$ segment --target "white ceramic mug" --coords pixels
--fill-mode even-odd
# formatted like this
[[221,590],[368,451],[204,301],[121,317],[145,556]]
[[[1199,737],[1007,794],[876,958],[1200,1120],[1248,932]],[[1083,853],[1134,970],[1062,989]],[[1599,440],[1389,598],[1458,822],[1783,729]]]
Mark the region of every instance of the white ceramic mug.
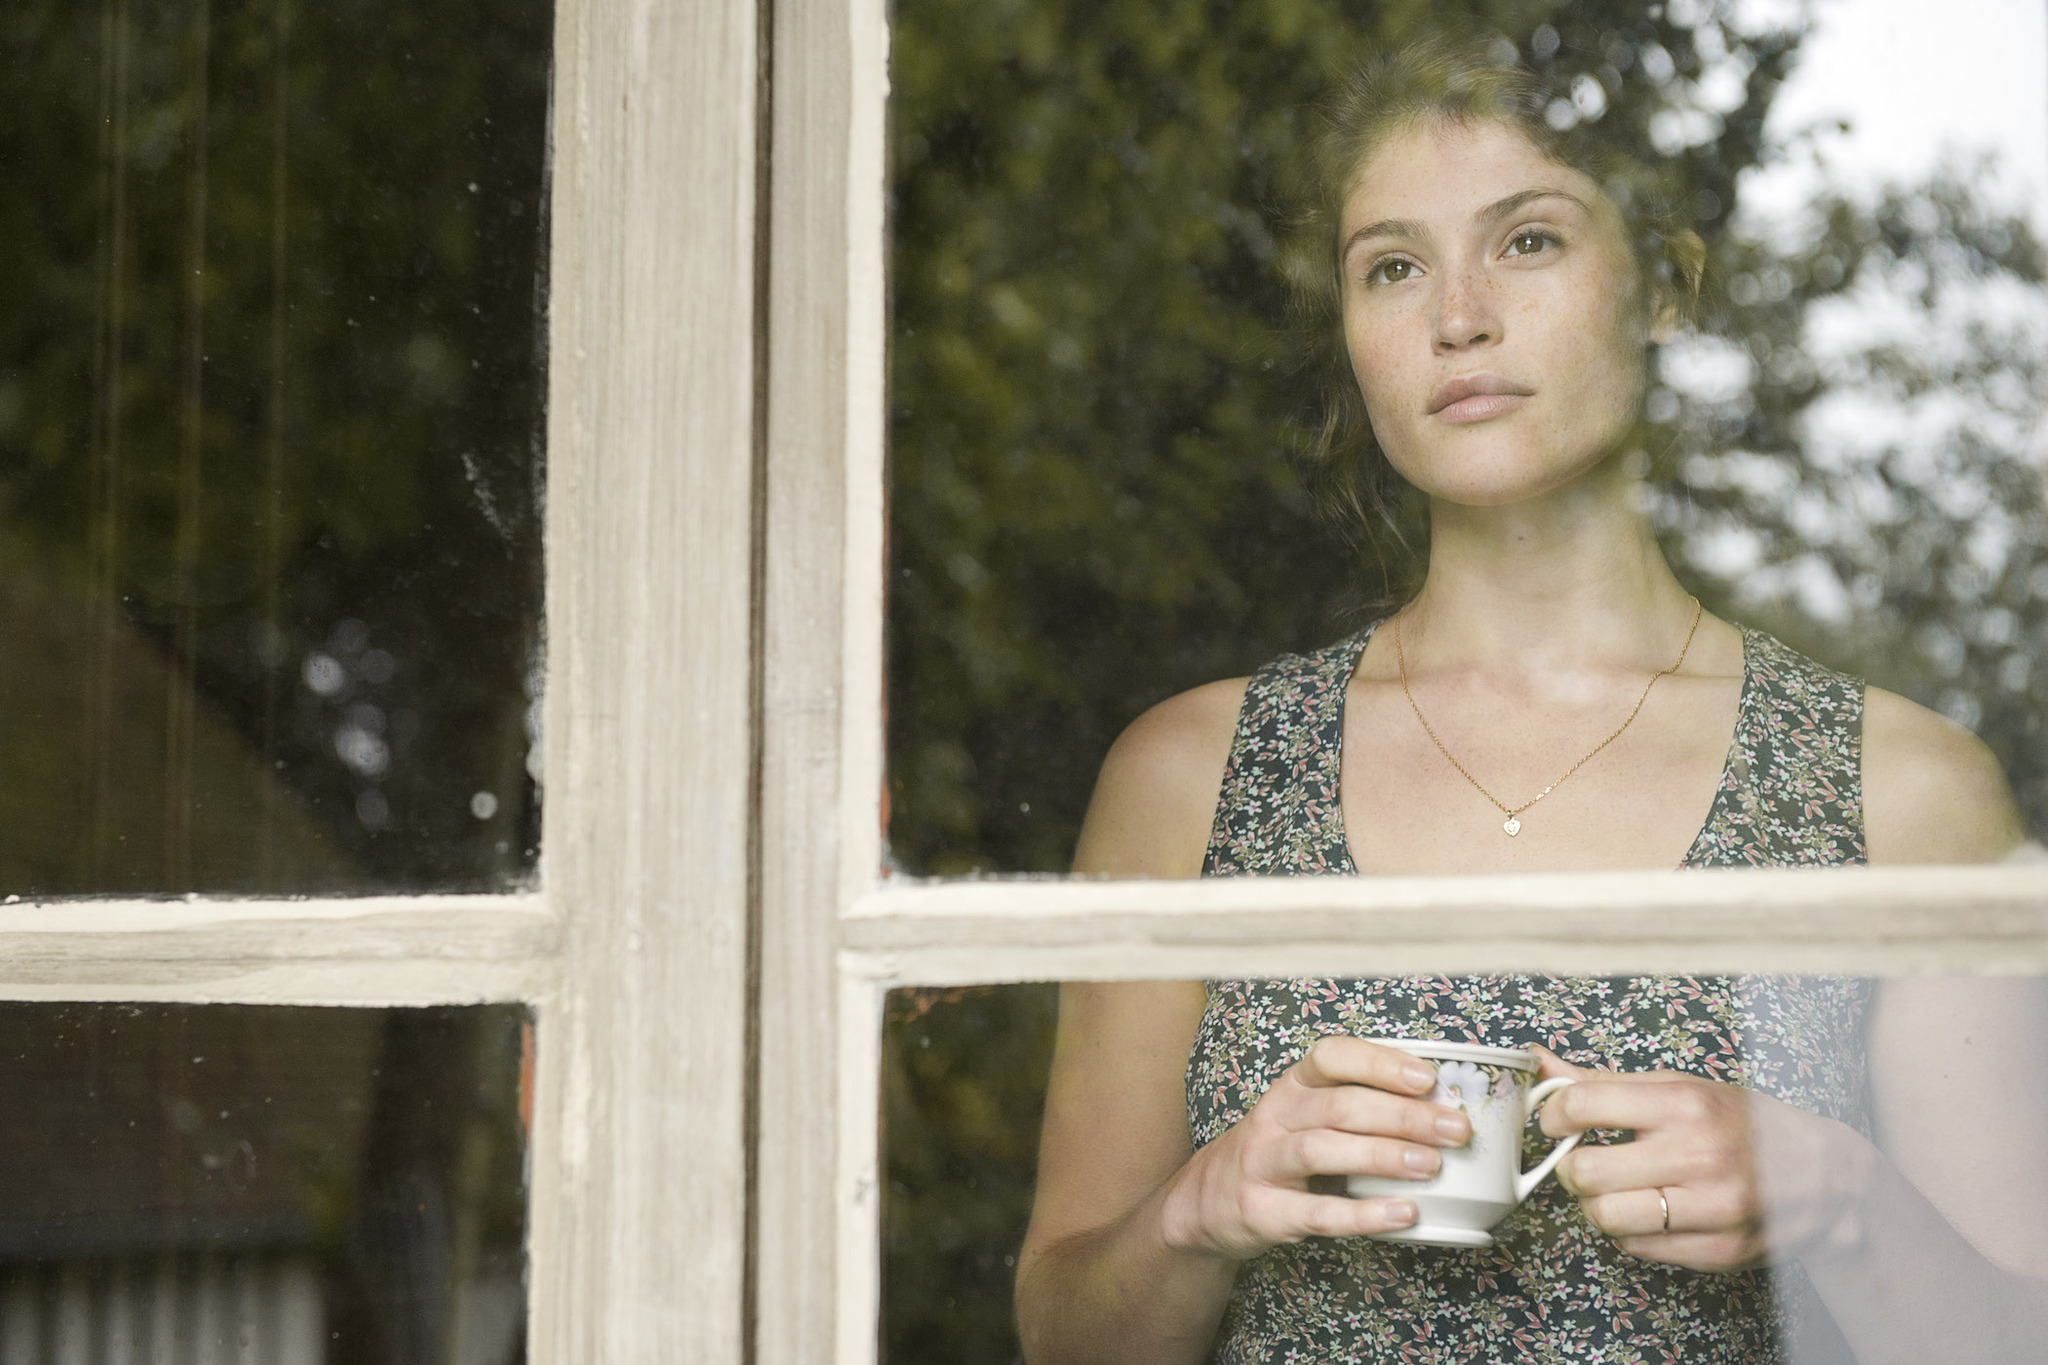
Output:
[[1410,1199],[1419,1213],[1412,1226],[1373,1236],[1379,1240],[1461,1247],[1491,1246],[1491,1229],[1525,1200],[1579,1141],[1580,1133],[1561,1139],[1535,1168],[1520,1170],[1523,1129],[1548,1097],[1573,1082],[1569,1077],[1534,1083],[1539,1063],[1533,1054],[1517,1050],[1430,1040],[1377,1038],[1368,1040],[1436,1063],[1437,1083],[1428,1100],[1466,1113],[1473,1135],[1464,1147],[1440,1149],[1442,1164],[1436,1176],[1421,1182],[1360,1175],[1347,1178],[1347,1192],[1353,1197],[1392,1197]]

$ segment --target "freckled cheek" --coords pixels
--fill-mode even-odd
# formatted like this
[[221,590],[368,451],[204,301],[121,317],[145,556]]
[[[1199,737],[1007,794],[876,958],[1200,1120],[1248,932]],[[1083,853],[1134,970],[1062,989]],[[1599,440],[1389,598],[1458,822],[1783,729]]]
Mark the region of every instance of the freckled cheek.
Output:
[[1400,349],[1379,331],[1353,327],[1346,336],[1353,370],[1377,436],[1384,443],[1395,436],[1392,428],[1400,426],[1404,416],[1412,417],[1411,409],[1418,411],[1428,396],[1417,387],[1427,384],[1427,377],[1409,373],[1400,360]]
[[1548,354],[1547,375],[1555,402],[1549,405],[1558,419],[1576,426],[1605,428],[1632,420],[1642,392],[1645,352],[1627,316],[1610,311],[1606,315],[1589,318],[1583,326],[1555,330],[1543,350]]

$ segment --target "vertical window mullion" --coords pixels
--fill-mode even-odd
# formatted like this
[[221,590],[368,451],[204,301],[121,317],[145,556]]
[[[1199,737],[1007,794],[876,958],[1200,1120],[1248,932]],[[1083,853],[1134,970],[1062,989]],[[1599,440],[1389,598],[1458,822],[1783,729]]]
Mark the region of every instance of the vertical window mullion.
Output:
[[533,1178],[531,1347],[535,1361],[740,1360],[743,1347],[747,1056],[752,554],[757,13],[750,0],[650,7],[619,0],[560,0],[556,33],[550,343],[546,868],[547,896],[564,924],[561,988],[540,1003]]

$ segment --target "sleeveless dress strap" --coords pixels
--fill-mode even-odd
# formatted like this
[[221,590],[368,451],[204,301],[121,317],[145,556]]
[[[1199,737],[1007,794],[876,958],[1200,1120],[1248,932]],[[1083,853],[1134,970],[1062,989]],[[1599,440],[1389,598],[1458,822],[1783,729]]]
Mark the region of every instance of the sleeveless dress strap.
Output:
[[1238,720],[1203,867],[1203,876],[1340,874],[1352,871],[1338,803],[1344,693],[1377,622],[1345,640],[1312,653],[1281,655],[1250,679]]
[[1860,756],[1865,684],[1805,657],[1763,632],[1744,628],[1745,677],[1738,717],[1723,774],[1704,826],[1684,862],[1684,866],[1840,866],[1866,863]]

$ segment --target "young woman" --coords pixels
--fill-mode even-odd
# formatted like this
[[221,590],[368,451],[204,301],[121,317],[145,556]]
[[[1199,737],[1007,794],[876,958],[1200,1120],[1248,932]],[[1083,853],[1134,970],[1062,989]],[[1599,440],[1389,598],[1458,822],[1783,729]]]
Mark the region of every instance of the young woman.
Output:
[[[1955,1359],[2048,1270],[2040,1112],[1987,1113],[1986,1095],[2013,1095],[2001,1042],[2044,1036],[2032,995],[2019,987],[1810,979],[1496,978],[1069,985],[1064,991],[1034,1217],[1018,1268],[1019,1319],[1031,1361],[1779,1360],[1839,1333],[1861,1358]],[[1684,321],[1705,254],[1696,239],[1621,192],[1599,151],[1550,130],[1530,76],[1463,48],[1423,44],[1377,61],[1342,92],[1323,140],[1330,320],[1347,366],[1320,452],[1345,501],[1371,516],[1397,475],[1428,500],[1427,575],[1412,601],[1351,640],[1170,699],[1133,723],[1106,758],[1075,861],[1079,872],[1158,877],[1259,873],[1431,873],[1981,861],[2008,854],[2022,830],[1998,766],[1972,735],[1913,704],[1831,672],[1768,638],[1702,613],[1657,549],[1631,458],[1652,345]],[[1424,1180],[1470,1132],[1461,1114],[1429,1103],[1430,1067],[1364,1038],[1406,1034],[1542,1049],[1545,1072],[1581,1078],[1545,1108],[1544,1130],[1592,1134],[1484,1251],[1367,1241],[1415,1219],[1408,1200],[1342,1198],[1320,1179],[1356,1173]]]

